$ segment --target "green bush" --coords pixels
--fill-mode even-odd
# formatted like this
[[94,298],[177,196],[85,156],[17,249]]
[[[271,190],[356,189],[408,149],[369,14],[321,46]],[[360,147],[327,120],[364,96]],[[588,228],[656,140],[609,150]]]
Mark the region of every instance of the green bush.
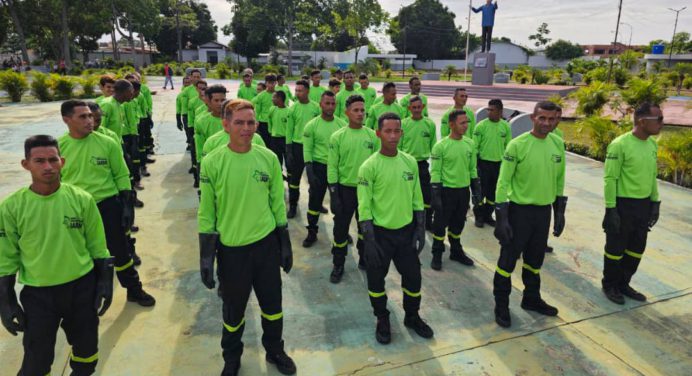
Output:
[[232,73],[232,72],[228,66],[224,63],[218,63],[216,66],[216,72],[217,78],[222,79],[226,79],[230,77]]
[[550,76],[547,75],[542,71],[538,69],[533,69],[532,72],[532,82],[539,85],[547,84],[550,80]]
[[673,181],[674,183],[689,187],[692,182],[692,130],[682,130],[675,132],[670,132],[660,137],[658,144],[659,172],[665,177]]
[[514,81],[521,84],[525,84],[531,81],[532,76],[532,72],[530,67],[526,65],[518,65],[513,71],[512,77]]
[[570,95],[573,98],[577,100],[577,106],[576,110],[577,114],[588,116],[596,115],[600,115],[604,106],[608,103],[610,96],[614,89],[612,85],[599,81],[596,81],[587,86],[582,87]]
[[57,99],[69,99],[73,97],[73,91],[75,87],[75,82],[73,78],[68,76],[64,76],[57,74],[50,74],[50,85]]
[[262,66],[259,72],[261,74],[266,74],[273,73],[275,74],[280,73],[280,70],[278,65],[266,64],[263,66]]
[[385,78],[390,79],[393,73],[394,72],[390,69],[387,69],[383,71]]
[[31,94],[41,102],[47,102],[52,100],[52,94],[50,91],[50,79],[49,75],[38,71],[32,71]]
[[77,80],[82,88],[82,97],[87,98],[91,98],[95,96],[95,88],[98,84],[99,80],[99,76],[95,75],[84,75]]
[[621,91],[621,96],[625,103],[627,103],[630,107],[634,108],[638,107],[641,103],[648,102],[659,104],[661,104],[667,97],[663,86],[659,81],[642,79],[635,77],[628,82],[628,87]]
[[11,70],[0,71],[0,89],[6,91],[10,97],[11,101],[17,103],[21,101],[21,96],[29,89],[28,83],[26,78],[23,74],[15,72]]
[[692,76],[688,76],[690,77],[686,77],[683,82],[682,85],[686,90],[688,90],[692,89]]
[[592,144],[590,148],[590,156],[601,161],[605,160],[606,153],[608,145],[618,136],[632,129],[632,123],[628,121],[624,121],[619,123],[613,122],[610,118],[596,115],[577,120],[576,124],[579,132],[588,131]]
[[595,81],[606,82],[607,78],[608,68],[606,67],[598,67],[588,71],[584,75],[584,81],[586,84],[590,84]]
[[612,71],[612,78],[615,83],[620,87],[624,87],[629,79],[631,75],[628,70],[625,69],[620,67],[614,67]]

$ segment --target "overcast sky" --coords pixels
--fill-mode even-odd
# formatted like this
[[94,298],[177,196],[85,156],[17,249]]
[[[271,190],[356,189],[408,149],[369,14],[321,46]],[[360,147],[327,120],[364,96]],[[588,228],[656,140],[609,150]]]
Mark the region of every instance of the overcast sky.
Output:
[[[493,32],[494,36],[505,36],[520,44],[531,46],[528,36],[534,32],[542,22],[548,23],[550,32],[549,39],[564,39],[583,44],[603,44],[612,43],[617,19],[617,9],[619,0],[498,0],[499,9],[496,14],[496,24]],[[675,18],[675,13],[667,9],[689,7],[679,15],[678,31],[692,31],[692,2],[688,0],[624,0],[621,21],[632,25],[632,44],[647,44],[650,40],[659,39],[669,40],[672,35]],[[225,0],[201,0],[207,3],[219,29],[219,42],[227,43],[231,37],[224,36],[220,30],[223,25],[229,23],[232,15],[229,3]],[[466,30],[468,11],[468,1],[460,0],[441,0],[456,16],[456,24]],[[379,0],[385,10],[394,16],[400,7],[411,4],[415,0]],[[472,13],[471,22],[471,32],[480,35],[481,31],[481,15]],[[629,26],[621,26],[619,42],[629,43],[630,31]],[[391,47],[386,36],[376,38],[376,43],[386,48]],[[485,0],[473,0],[474,7],[483,4]]]

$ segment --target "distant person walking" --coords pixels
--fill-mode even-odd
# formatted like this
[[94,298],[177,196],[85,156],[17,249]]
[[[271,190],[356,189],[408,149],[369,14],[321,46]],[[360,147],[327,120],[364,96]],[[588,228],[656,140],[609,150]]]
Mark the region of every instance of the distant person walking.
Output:
[[492,31],[494,24],[495,13],[498,8],[497,1],[493,4],[491,0],[486,0],[486,4],[477,8],[471,7],[474,13],[478,13],[482,11],[482,35],[481,52],[490,51],[491,42],[492,38]]
[[164,70],[165,80],[163,89],[166,90],[167,86],[169,82],[171,86],[171,90],[174,90],[173,79],[172,80],[173,72],[173,71],[171,67],[166,63],[164,67]]

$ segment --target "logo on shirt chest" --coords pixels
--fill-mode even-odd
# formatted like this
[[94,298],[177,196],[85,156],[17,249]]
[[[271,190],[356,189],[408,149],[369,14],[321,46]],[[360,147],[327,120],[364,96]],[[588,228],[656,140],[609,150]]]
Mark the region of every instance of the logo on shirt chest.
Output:
[[6,238],[7,236],[6,231],[4,229],[0,229],[0,238]]
[[374,148],[374,142],[365,140],[363,143],[364,148],[371,150],[375,149]]
[[363,177],[359,177],[358,180],[358,185],[365,186],[363,187],[367,187],[369,186],[369,182],[364,178]]
[[423,130],[421,133],[421,137],[428,138],[432,137],[431,136],[431,133],[429,131]]
[[263,171],[257,170],[255,170],[253,174],[253,179],[254,179],[259,183],[268,183],[269,181],[269,174]]
[[405,182],[406,181],[413,181],[414,179],[414,175],[413,173],[408,171],[404,171],[402,176]]
[[562,161],[562,157],[563,156],[554,154],[551,156],[551,160],[556,163],[561,163]]
[[63,225],[68,229],[81,229],[83,226],[83,219],[76,217],[74,217],[64,216],[63,221]]
[[91,163],[96,166],[108,166],[108,159],[106,158],[91,156],[90,160],[90,164]]

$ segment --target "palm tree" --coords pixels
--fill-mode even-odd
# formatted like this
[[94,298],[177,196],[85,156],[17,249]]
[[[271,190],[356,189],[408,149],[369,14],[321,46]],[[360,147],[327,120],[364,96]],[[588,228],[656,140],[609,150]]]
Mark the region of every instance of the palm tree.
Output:
[[444,68],[443,73],[443,74],[448,76],[448,81],[451,81],[451,76],[455,74],[456,72],[456,67],[453,65],[448,65]]

